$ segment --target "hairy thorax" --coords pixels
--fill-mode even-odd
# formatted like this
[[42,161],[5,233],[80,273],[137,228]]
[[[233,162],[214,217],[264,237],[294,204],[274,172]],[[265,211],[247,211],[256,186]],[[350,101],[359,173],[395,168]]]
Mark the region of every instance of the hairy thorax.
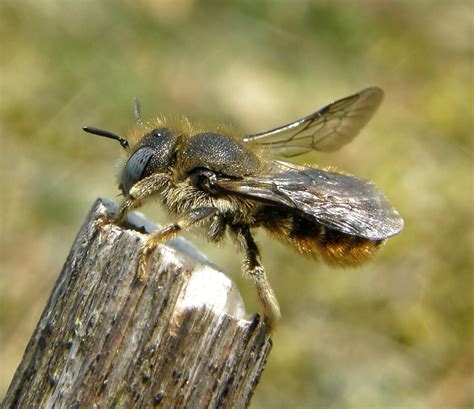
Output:
[[187,178],[183,180],[173,180],[165,187],[160,196],[163,207],[169,211],[172,215],[177,217],[189,210],[201,207],[213,207],[220,210],[215,218],[199,226],[208,231],[208,238],[212,241],[219,241],[223,238],[227,226],[238,225],[253,225],[257,222],[256,217],[262,205],[256,202],[243,197],[227,195],[217,195],[206,192],[193,184],[191,178]]

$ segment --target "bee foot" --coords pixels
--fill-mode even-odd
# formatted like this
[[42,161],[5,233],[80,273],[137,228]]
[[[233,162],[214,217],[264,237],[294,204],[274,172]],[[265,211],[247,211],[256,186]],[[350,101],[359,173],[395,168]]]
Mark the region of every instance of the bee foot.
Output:
[[107,217],[103,217],[99,219],[99,223],[97,225],[100,230],[103,231],[106,226],[113,223],[113,221],[111,218]]
[[269,332],[273,332],[276,326],[276,320],[273,318],[265,314],[264,317],[263,321],[266,326],[267,327]]
[[136,277],[138,281],[142,282],[145,281],[148,275],[146,270],[147,264],[147,260],[141,260],[140,258],[138,266],[138,272]]
[[140,281],[144,281],[148,278],[147,265],[152,252],[156,247],[157,246],[153,243],[146,243],[143,248],[142,247],[141,253],[139,258],[138,267],[137,279]]
[[110,218],[106,217],[101,217],[98,221],[96,225],[97,227],[99,237],[101,240],[104,236],[106,232],[105,231],[106,226],[112,224],[112,220]]

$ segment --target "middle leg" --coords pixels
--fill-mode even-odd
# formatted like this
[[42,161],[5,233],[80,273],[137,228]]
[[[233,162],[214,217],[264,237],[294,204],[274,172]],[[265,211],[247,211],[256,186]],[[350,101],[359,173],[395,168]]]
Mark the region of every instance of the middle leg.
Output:
[[218,214],[218,209],[213,207],[199,207],[201,208],[192,209],[183,214],[176,222],[165,227],[151,234],[147,239],[142,249],[139,260],[139,267],[138,278],[143,280],[146,276],[146,267],[147,261],[151,253],[157,246],[165,241],[175,237],[180,230],[186,229],[195,224],[210,218]]

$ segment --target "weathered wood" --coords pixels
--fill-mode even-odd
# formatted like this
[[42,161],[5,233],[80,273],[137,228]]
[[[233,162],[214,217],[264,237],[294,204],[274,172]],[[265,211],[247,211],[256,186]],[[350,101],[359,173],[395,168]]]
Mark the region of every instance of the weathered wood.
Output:
[[[44,408],[48,407],[81,408],[100,408],[161,407],[165,408],[244,407],[248,405],[271,348],[271,340],[264,325],[255,317],[250,321],[246,320],[243,302],[234,284],[224,275],[207,263],[204,257],[182,240],[173,241],[172,246],[162,246],[151,256],[147,281],[136,280],[138,255],[144,236],[138,232],[111,225],[100,226],[101,219],[112,211],[110,202],[99,199],[92,208],[74,243],[67,260],[5,397],[3,404],[5,408]],[[151,227],[136,215],[132,215],[127,221],[146,230]]]

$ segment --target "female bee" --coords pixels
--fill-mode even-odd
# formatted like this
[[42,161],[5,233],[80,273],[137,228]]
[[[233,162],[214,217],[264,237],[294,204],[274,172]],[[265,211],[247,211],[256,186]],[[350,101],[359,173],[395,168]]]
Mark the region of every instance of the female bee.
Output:
[[288,157],[313,150],[322,151],[334,151],[352,140],[371,117],[382,101],[383,91],[376,87],[372,87],[335,102],[295,122],[259,134],[240,136],[230,129],[219,127],[212,131],[190,123],[187,119],[168,121],[162,119],[144,124],[141,118],[139,103],[135,101],[136,128],[129,140],[110,132],[91,127],[83,127],[86,132],[118,140],[128,155],[119,176],[119,188],[124,196],[113,223],[120,224],[130,210],[139,206],[149,199],[158,198],[162,204],[174,217],[174,222],[149,236],[140,256],[139,276],[144,277],[147,258],[157,245],[177,234],[180,230],[198,226],[204,230],[208,239],[213,242],[220,242],[228,231],[243,252],[243,273],[251,277],[255,284],[263,308],[266,323],[271,328],[280,317],[279,306],[261,263],[259,251],[251,233],[254,228],[263,227],[278,239],[290,245],[301,254],[321,259],[332,265],[355,266],[371,258],[385,239],[398,233],[403,228],[403,220],[384,195],[369,181],[340,173],[268,158],[269,151]]

